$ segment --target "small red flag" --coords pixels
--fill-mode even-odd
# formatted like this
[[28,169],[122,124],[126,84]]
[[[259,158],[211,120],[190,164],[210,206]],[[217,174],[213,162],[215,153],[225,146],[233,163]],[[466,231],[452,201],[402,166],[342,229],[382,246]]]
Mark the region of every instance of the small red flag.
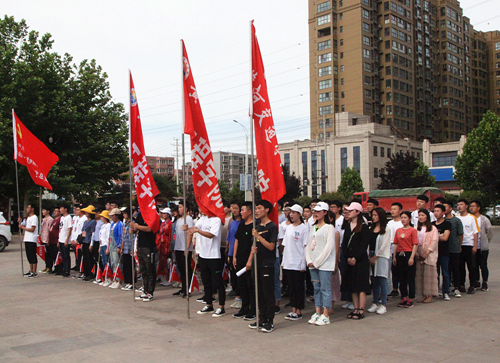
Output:
[[227,265],[224,265],[223,274],[222,279],[223,277],[223,281],[225,281],[229,280],[229,275]]
[[101,280],[102,282],[103,275],[99,265],[98,264],[96,276],[96,280]]
[[121,280],[122,281],[124,281],[124,278],[121,270],[119,266],[117,266],[117,267],[114,274],[113,279],[113,281],[116,281],[117,278]]
[[200,290],[199,286],[199,282],[198,279],[194,273],[193,273],[191,282],[189,291],[191,294],[194,290],[195,287],[198,291]]
[[82,273],[84,272],[83,257],[82,255],[80,266],[79,272]]
[[56,257],[55,266],[56,266],[63,262],[62,256],[61,255],[59,251]]
[[109,264],[110,263],[108,263],[105,268],[103,272],[103,277],[107,280],[113,278],[113,275],[112,270]]
[[171,268],[170,274],[169,283],[171,283],[175,281],[182,283],[182,281],[179,276],[176,268],[174,264]]
[[94,273],[95,271],[95,264],[92,268],[91,273]]
[[14,150],[14,160],[27,167],[31,177],[36,184],[51,190],[52,188],[47,179],[47,175],[54,164],[59,160],[58,156],[50,151],[43,142],[42,142],[29,131],[19,119],[12,109],[13,124]]
[[41,259],[45,261],[45,255],[46,251],[45,250],[45,246],[43,245],[38,245],[37,248],[37,254]]
[[192,256],[191,263],[191,267],[193,271],[194,271],[196,264],[196,263],[193,257]]

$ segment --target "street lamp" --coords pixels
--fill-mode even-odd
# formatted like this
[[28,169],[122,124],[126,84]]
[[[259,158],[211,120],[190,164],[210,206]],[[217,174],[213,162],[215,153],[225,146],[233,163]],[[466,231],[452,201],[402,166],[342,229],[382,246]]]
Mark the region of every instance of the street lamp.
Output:
[[246,145],[245,162],[245,166],[244,171],[245,175],[244,179],[245,183],[245,201],[249,201],[250,200],[248,190],[247,183],[248,185],[248,176],[247,178],[248,172],[248,148],[249,136],[248,129],[242,124],[236,120],[232,121],[238,124],[244,129],[246,140]]

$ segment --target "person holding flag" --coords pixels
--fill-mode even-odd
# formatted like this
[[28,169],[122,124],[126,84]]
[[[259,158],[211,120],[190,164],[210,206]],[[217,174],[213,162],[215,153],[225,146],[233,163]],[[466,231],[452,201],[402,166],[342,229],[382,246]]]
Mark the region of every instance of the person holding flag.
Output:
[[60,274],[64,277],[70,277],[70,266],[71,262],[69,242],[70,240],[72,228],[72,220],[71,216],[68,212],[69,206],[67,203],[62,203],[59,207],[62,216],[60,221],[59,236],[59,244],[60,254],[63,260],[62,267],[59,263],[58,273],[56,274]]
[[30,269],[28,273],[24,273],[24,276],[30,278],[34,278],[38,277],[37,268],[37,257],[36,250],[37,246],[38,228],[38,219],[35,213],[35,207],[33,203],[27,204],[26,211],[27,217],[23,224],[23,220],[20,218],[18,218],[19,228],[25,231],[24,235],[24,239],[27,259],[30,265]]
[[84,270],[84,276],[82,281],[87,282],[92,281],[92,275],[91,271],[92,267],[92,262],[90,252],[90,248],[92,241],[92,236],[95,231],[96,222],[94,218],[95,210],[94,205],[90,205],[85,208],[81,209],[81,212],[85,213],[86,219],[82,228],[82,255]]
[[56,260],[58,251],[59,225],[60,225],[61,217],[60,211],[57,206],[53,211],[53,219],[49,227],[49,235],[47,249],[47,255],[50,256],[45,258],[50,261],[50,264],[48,265],[49,271],[46,272],[50,274],[56,271],[52,269],[55,265]]
[[[108,249],[110,232],[110,220],[109,213],[106,209],[100,213],[100,218],[103,223],[100,228],[99,232],[100,244],[100,262],[101,260],[100,270],[103,271],[107,267],[109,259],[108,257],[109,253]],[[96,283],[106,287],[110,285],[111,281],[108,280],[104,281],[97,279]]]
[[56,256],[52,256],[49,252],[49,232],[53,219],[50,214],[50,208],[42,208],[42,213],[43,217],[42,222],[42,228],[41,239],[42,245],[45,250],[45,268],[40,272],[47,273],[52,270],[53,258]]

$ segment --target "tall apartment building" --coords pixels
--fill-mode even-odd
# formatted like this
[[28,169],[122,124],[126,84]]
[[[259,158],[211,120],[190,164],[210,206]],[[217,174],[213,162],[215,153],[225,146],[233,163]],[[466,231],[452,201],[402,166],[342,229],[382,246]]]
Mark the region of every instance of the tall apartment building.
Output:
[[152,174],[158,174],[169,177],[174,177],[174,157],[146,156]]
[[500,85],[496,83],[497,73],[496,45],[500,40],[499,31],[484,33],[473,29],[469,19],[464,16],[458,0],[395,0],[387,1],[365,0],[309,0],[311,119],[311,138],[335,135],[335,114],[347,111],[371,117],[372,122],[389,125],[397,135],[420,141],[427,139],[433,142],[446,142],[459,140],[461,135],[470,132],[482,118],[483,114],[489,109],[499,113],[496,92],[500,97]]
[[[217,179],[221,179],[228,185],[230,189],[238,182],[240,181],[240,174],[245,174],[245,154],[228,152],[217,151],[212,153],[214,161],[214,168],[216,173]],[[249,174],[251,169],[251,157],[249,154],[248,159],[248,168]]]

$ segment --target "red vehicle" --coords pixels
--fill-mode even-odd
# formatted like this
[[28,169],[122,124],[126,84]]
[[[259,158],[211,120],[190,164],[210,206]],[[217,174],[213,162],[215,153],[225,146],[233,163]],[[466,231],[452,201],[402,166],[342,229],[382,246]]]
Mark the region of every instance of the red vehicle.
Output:
[[385,211],[389,212],[392,204],[399,201],[403,206],[403,210],[407,210],[412,211],[416,209],[417,196],[422,195],[426,195],[429,199],[428,208],[431,209],[434,207],[435,199],[439,197],[444,197],[444,193],[441,189],[432,187],[422,187],[420,188],[394,189],[390,190],[374,190],[370,192],[362,192],[354,193],[353,197],[362,201],[363,210],[366,212],[367,210],[366,206],[368,199],[372,198],[377,200],[379,203],[379,207],[383,208]]

